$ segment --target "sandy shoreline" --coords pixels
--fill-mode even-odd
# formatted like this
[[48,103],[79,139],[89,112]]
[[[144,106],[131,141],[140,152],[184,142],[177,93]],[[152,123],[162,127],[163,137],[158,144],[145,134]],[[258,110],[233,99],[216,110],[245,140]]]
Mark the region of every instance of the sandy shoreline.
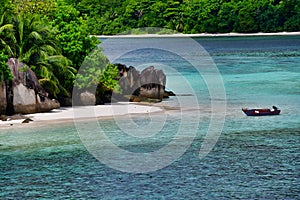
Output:
[[239,37],[252,36],[287,36],[300,35],[300,32],[282,32],[264,33],[260,32],[258,33],[220,33],[212,34],[208,33],[192,34],[180,34],[182,33],[174,34],[149,34],[133,35],[127,34],[129,35],[92,35],[100,38],[136,38],[159,37],[236,37],[241,36]]
[[[49,112],[43,113],[28,114],[24,116],[34,120],[28,123],[30,124],[53,123],[62,123],[75,121],[103,119],[115,117],[119,117],[128,115],[133,114],[145,114],[164,111],[163,109],[157,106],[145,105],[139,105],[131,103],[116,103],[118,104],[106,105],[89,106],[75,107],[62,107],[59,109],[55,109]],[[22,125],[23,119],[18,119],[16,120],[0,121],[0,127],[6,127],[16,125]]]

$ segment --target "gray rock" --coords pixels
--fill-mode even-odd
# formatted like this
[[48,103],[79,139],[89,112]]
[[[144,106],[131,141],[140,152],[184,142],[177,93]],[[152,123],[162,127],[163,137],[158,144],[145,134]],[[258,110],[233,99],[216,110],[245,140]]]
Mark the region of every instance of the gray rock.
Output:
[[34,120],[31,120],[33,119],[27,118],[21,122],[24,123],[28,123]]
[[121,77],[118,82],[121,88],[124,95],[139,95],[139,89],[141,85],[140,80],[140,73],[135,68],[131,66],[128,68],[124,65],[119,64],[119,73]]
[[91,105],[95,105],[96,103],[96,96],[93,94],[87,91],[86,91],[80,94],[80,100],[81,104],[86,106]]
[[166,76],[162,70],[155,69],[154,66],[147,67],[140,73],[132,66],[128,68],[124,65],[120,64],[117,64],[121,78],[120,77],[119,84],[124,95],[134,95],[133,101],[137,101],[145,98],[162,100],[165,96]]
[[7,63],[12,73],[13,77],[12,81],[5,85],[3,81],[2,85],[0,82],[0,99],[1,103],[0,110],[0,114],[7,114],[11,115],[15,113],[29,114],[33,113],[42,112],[46,112],[60,107],[58,101],[48,99],[48,94],[41,86],[38,81],[38,79],[32,70],[27,66],[23,63],[19,62],[17,58],[10,58]]
[[16,113],[31,114],[36,112],[36,95],[34,90],[26,87],[21,83],[16,85],[13,88],[13,104],[15,112]]
[[36,95],[36,111],[41,112],[47,112],[51,110],[60,108],[60,102],[59,104],[58,100],[46,98],[38,95]]

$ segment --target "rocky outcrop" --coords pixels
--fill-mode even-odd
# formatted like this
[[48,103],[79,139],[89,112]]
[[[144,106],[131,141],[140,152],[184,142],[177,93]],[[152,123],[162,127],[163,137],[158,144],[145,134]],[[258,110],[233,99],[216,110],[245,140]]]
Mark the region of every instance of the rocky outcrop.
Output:
[[140,95],[138,96],[149,98],[162,100],[163,96],[164,97],[166,81],[166,76],[162,70],[158,70],[156,69],[152,66],[150,66],[142,71],[140,76],[141,84],[140,91]]
[[32,70],[27,66],[14,58],[10,58],[7,63],[12,73],[13,77],[12,81],[6,81],[7,85],[3,80],[2,85],[0,82],[0,100],[3,99],[4,104],[1,103],[0,110],[0,114],[6,114],[11,115],[15,113],[29,114],[39,112],[46,112],[56,108],[60,107],[59,101],[49,99],[48,94],[40,85],[36,76]]
[[79,106],[96,105],[114,102],[130,101],[137,102],[160,102],[163,98],[167,98],[170,96],[175,96],[174,92],[170,92],[165,90],[166,80],[166,76],[162,70],[156,69],[153,65],[146,68],[140,73],[136,68],[132,66],[128,67],[123,64],[114,64],[118,67],[119,73],[119,77],[118,83],[121,89],[121,93],[115,93],[112,91],[105,91],[101,90],[101,85],[98,85],[97,90],[92,92],[85,90],[81,90],[77,89],[73,91],[72,101],[72,105]]
[[141,101],[147,99],[154,99],[160,101],[164,98],[171,96],[175,96],[176,95],[172,92],[165,91],[166,80],[166,76],[162,70],[155,69],[155,66],[150,66],[144,69],[141,73],[132,66],[128,67],[122,64],[115,64],[118,66],[120,78],[119,80],[119,84],[122,90],[123,95],[129,95],[131,101]]
[[140,73],[134,67],[130,66],[131,67],[126,67],[126,65],[118,64],[119,74],[121,78],[119,80],[119,82],[118,82],[122,90],[122,93],[125,95],[139,95],[139,89],[141,85],[140,78]]

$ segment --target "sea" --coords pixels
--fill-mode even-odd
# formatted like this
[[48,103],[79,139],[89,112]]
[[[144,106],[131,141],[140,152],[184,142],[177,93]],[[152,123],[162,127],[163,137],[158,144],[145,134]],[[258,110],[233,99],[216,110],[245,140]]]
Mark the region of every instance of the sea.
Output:
[[[44,124],[0,127],[0,199],[228,199],[300,199],[300,39],[299,35],[283,36],[192,37],[137,37],[101,38],[103,51],[111,62],[133,66],[140,71],[151,65],[166,74],[166,89],[172,91],[176,94],[160,103],[146,103],[150,106],[160,107],[163,111],[151,113],[126,115],[103,119],[79,120]],[[280,115],[271,116],[249,117],[242,112],[242,108],[271,108],[277,106],[281,111]]]

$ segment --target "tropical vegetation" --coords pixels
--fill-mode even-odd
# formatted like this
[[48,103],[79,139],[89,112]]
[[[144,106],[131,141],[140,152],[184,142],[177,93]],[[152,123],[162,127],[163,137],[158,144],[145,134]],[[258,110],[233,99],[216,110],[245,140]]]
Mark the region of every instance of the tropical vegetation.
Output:
[[92,34],[109,34],[107,35],[116,34],[136,28],[145,27],[158,27],[170,29],[185,33],[201,33],[205,32],[212,33],[237,32],[245,33],[260,32],[300,31],[300,0],[167,0],[163,1],[147,0],[86,0],[64,0],[69,4],[74,6],[81,14],[88,16],[89,29]]
[[[0,25],[0,77],[8,80],[11,79],[10,71],[6,63],[8,59],[13,57],[26,64],[33,70],[39,79],[40,84],[44,87],[51,97],[57,98],[62,97],[69,97],[71,96],[77,72],[86,57],[100,42],[96,37],[91,37],[87,27],[87,23],[85,18],[79,15],[80,13],[74,8],[66,4],[62,1],[46,0],[19,0],[11,1],[5,0],[0,6],[2,9]],[[101,82],[100,74],[97,78],[98,84]],[[86,78],[78,76],[79,81]],[[97,55],[104,57],[100,51]],[[101,67],[101,72],[105,71]],[[83,87],[88,87],[88,84]]]

